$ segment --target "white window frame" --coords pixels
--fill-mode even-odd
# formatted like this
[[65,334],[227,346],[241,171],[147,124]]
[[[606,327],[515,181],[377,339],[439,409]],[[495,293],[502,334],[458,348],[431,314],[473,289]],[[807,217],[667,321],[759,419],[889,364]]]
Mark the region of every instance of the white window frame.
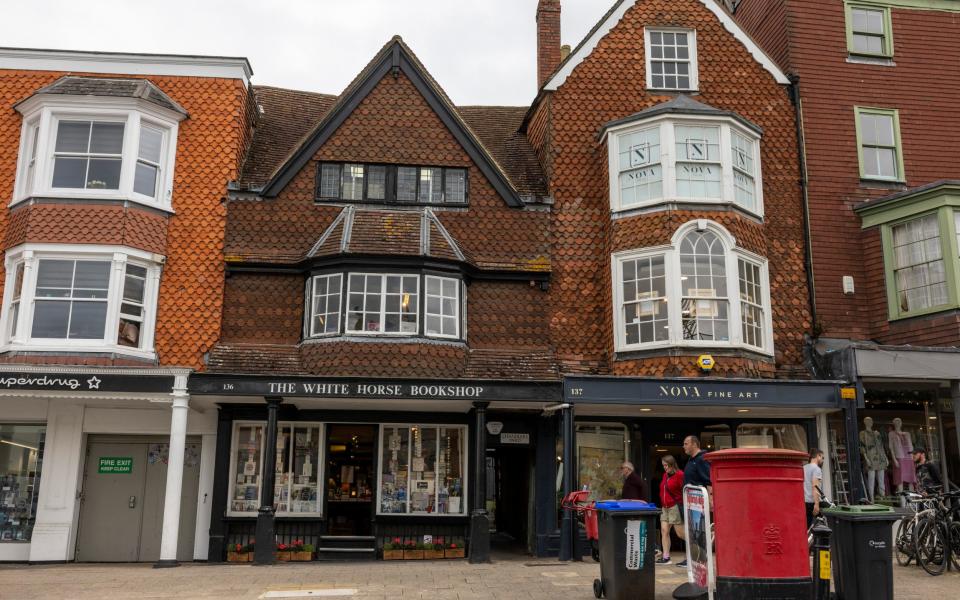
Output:
[[[127,247],[60,244],[25,244],[8,250],[5,259],[6,273],[14,273],[18,263],[23,263],[24,275],[16,331],[9,331],[13,285],[4,286],[3,309],[0,319],[0,352],[12,351],[71,352],[108,352],[150,359],[155,358],[154,340],[159,284],[164,257]],[[44,259],[81,260],[99,260],[112,262],[111,268],[104,336],[99,340],[81,340],[38,338],[31,338],[39,261]],[[144,311],[139,348],[120,345],[117,339],[126,269],[128,262],[147,269],[144,291]]]
[[[461,279],[434,275],[426,275],[424,279],[423,301],[423,331],[425,337],[434,338],[460,339],[460,331],[461,305],[463,296],[462,283]],[[442,302],[444,298],[442,291],[443,281],[452,281],[455,285],[457,295],[455,299],[455,318],[456,330],[454,335],[448,335],[427,333],[427,322],[429,316],[438,316],[441,320],[441,329],[444,316],[442,313]],[[438,280],[441,287],[441,293],[439,297],[441,300],[441,313],[437,314],[428,312],[428,284],[431,279]]]
[[[344,306],[344,279],[350,274],[343,272],[335,272],[314,275],[310,278],[308,286],[308,304],[307,311],[308,319],[307,328],[309,337],[316,338],[338,336],[345,326],[343,322],[345,313]],[[317,332],[314,327],[315,318],[316,314],[315,310],[317,295],[316,291],[317,281],[324,278],[330,279],[338,276],[340,280],[338,294],[339,298],[338,325],[336,332]]]
[[[172,212],[172,192],[179,122],[185,116],[138,99],[120,98],[103,98],[95,99],[65,96],[54,98],[39,96],[29,99],[16,108],[23,113],[16,184],[11,206],[33,197],[51,197],[62,199],[124,200]],[[124,129],[119,190],[65,188],[56,188],[52,186],[57,130],[60,122],[78,120],[124,122]],[[163,132],[156,196],[152,198],[134,191],[134,177],[138,160],[141,123]],[[36,165],[31,175],[29,170],[31,137],[33,125],[38,125]]]
[[[240,427],[258,426],[262,428],[264,446],[260,450],[260,458],[258,468],[258,505],[262,494],[265,455],[266,451],[265,445],[267,421],[257,420],[235,420],[233,424],[230,448],[231,455],[229,472],[230,478],[227,493],[227,516],[240,517],[253,517],[257,516],[257,511],[235,511],[231,509],[236,482],[237,454],[238,439]],[[322,517],[326,506],[326,463],[326,422],[302,421],[278,421],[278,429],[289,428],[297,428],[318,427],[320,432],[319,451],[317,466],[317,502],[318,510],[314,512],[302,512],[276,511],[276,516],[295,517]],[[293,484],[291,479],[288,491],[288,498]],[[290,468],[289,464],[285,466],[289,473]]]
[[[380,454],[374,459],[377,466],[376,489],[376,515],[394,517],[463,517],[469,515],[470,509],[468,505],[469,493],[470,443],[468,426],[464,424],[432,423],[381,423],[379,427],[379,436],[377,449]],[[384,440],[384,432],[391,427],[404,428],[409,430],[413,427],[425,427],[437,429],[443,428],[460,430],[463,443],[463,451],[461,465],[462,482],[461,499],[461,511],[457,513],[416,512],[392,513],[381,512],[382,506],[382,487]],[[408,443],[408,457],[407,464],[408,482],[406,504],[408,510],[410,505],[409,483],[412,479],[410,466],[412,461],[412,438]],[[435,506],[438,501],[439,486],[435,485]],[[437,439],[437,458],[440,451],[439,447],[440,439],[438,434]]]
[[[396,272],[371,272],[358,271],[346,273],[345,290],[341,298],[345,301],[343,312],[345,319],[343,330],[346,335],[367,336],[413,337],[420,336],[420,319],[423,307],[419,305],[415,313],[416,319],[416,330],[412,332],[399,331],[395,332],[387,332],[382,330],[385,325],[386,314],[387,276],[410,277],[415,278],[417,286],[416,294],[419,303],[424,299],[420,289],[421,277],[418,273]],[[361,276],[365,277],[376,276],[381,277],[380,304],[380,318],[381,330],[377,331],[355,330],[350,328],[349,317],[351,312],[358,312],[349,310],[350,280],[351,276]],[[362,292],[365,300],[366,291]],[[366,313],[362,309],[360,313]]]
[[[660,115],[610,128],[606,133],[607,138],[610,205],[613,214],[668,203],[683,203],[703,205],[728,205],[746,213],[762,219],[764,214],[762,169],[760,148],[761,136],[728,117],[718,116],[703,116],[691,117],[672,115]],[[721,198],[680,197],[677,192],[677,163],[689,162],[676,155],[676,141],[675,128],[679,126],[719,127],[719,136],[721,175]],[[619,167],[620,141],[623,136],[650,128],[657,125],[660,129],[660,141],[663,197],[625,206],[622,201],[619,182]],[[753,142],[754,196],[754,208],[749,208],[737,202],[733,162],[732,131]]]
[[[644,27],[644,47],[646,82],[646,90],[657,90],[679,92],[699,90],[696,29],[664,27]],[[650,35],[652,32],[669,33],[688,33],[689,48],[690,82],[690,88],[654,88],[653,83],[653,75],[651,65],[652,60],[651,51],[652,44]]]
[[[681,226],[674,235],[670,245],[617,252],[611,256],[611,271],[613,286],[613,315],[615,351],[625,352],[676,347],[701,348],[741,348],[769,356],[774,355],[768,260],[737,246],[734,238],[719,224],[704,220],[696,220]],[[680,242],[689,232],[709,230],[718,235],[725,251],[725,274],[727,281],[728,322],[730,342],[683,339],[681,307],[682,290],[680,260]],[[622,266],[625,261],[649,257],[655,255],[663,255],[665,259],[669,336],[667,341],[632,344],[627,344],[623,311]],[[741,300],[739,294],[738,259],[750,262],[760,267],[761,287],[764,314],[763,335],[764,347],[758,347],[746,344],[743,339]]]

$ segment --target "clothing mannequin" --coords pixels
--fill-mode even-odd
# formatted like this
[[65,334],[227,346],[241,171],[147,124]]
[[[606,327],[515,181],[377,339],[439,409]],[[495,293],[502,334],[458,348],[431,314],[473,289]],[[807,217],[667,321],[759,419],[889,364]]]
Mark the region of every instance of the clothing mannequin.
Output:
[[876,489],[877,495],[882,496],[886,495],[884,473],[889,464],[882,442],[880,432],[873,429],[873,419],[868,416],[863,419],[864,429],[859,433],[860,451],[867,476],[867,483],[866,490],[868,501],[874,502]]
[[913,445],[911,436],[909,432],[902,431],[902,422],[901,418],[894,418],[893,423],[893,428],[890,432],[888,441],[892,462],[892,481],[898,492],[903,492],[905,485],[909,490],[913,490],[917,481],[915,467],[912,458]]

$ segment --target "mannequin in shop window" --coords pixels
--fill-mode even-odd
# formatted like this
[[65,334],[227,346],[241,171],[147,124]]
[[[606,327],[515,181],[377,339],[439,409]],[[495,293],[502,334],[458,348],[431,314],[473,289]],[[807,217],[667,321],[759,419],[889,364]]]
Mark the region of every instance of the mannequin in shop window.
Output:
[[859,433],[860,451],[867,477],[866,487],[867,499],[873,503],[876,497],[886,495],[884,473],[889,464],[882,441],[880,432],[873,429],[873,419],[868,416],[863,419],[864,429]]
[[897,492],[902,492],[905,487],[909,490],[913,490],[917,482],[915,467],[912,457],[913,445],[911,434],[902,430],[902,422],[901,418],[894,418],[893,423],[893,428],[890,432],[888,442],[892,463],[892,484],[896,486]]

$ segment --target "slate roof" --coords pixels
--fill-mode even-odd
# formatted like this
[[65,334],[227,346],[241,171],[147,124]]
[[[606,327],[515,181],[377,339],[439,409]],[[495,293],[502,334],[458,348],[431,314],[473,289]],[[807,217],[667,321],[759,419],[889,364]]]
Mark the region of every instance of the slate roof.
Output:
[[347,206],[323,233],[308,253],[306,259],[343,254],[421,256],[466,262],[466,256],[457,243],[429,208],[409,210],[370,209]]
[[108,78],[69,76],[63,76],[52,83],[35,91],[30,97],[49,94],[60,95],[132,98],[139,98],[161,107],[187,116],[187,111],[150,81],[145,79]]
[[655,105],[628,116],[605,123],[600,130],[600,137],[610,128],[636,121],[646,119],[665,114],[677,114],[727,117],[734,119],[759,134],[763,134],[763,129],[747,119],[732,111],[719,109],[694,99],[687,94],[679,94],[678,96],[670,100]]

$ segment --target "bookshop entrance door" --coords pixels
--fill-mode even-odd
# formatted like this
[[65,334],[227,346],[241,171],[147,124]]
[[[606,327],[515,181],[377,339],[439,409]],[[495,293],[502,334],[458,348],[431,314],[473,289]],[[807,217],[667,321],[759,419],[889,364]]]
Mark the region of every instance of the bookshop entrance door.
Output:
[[375,425],[359,424],[329,424],[326,438],[326,476],[327,534],[331,536],[368,536],[372,534],[372,523],[375,494],[374,452],[377,429]]

